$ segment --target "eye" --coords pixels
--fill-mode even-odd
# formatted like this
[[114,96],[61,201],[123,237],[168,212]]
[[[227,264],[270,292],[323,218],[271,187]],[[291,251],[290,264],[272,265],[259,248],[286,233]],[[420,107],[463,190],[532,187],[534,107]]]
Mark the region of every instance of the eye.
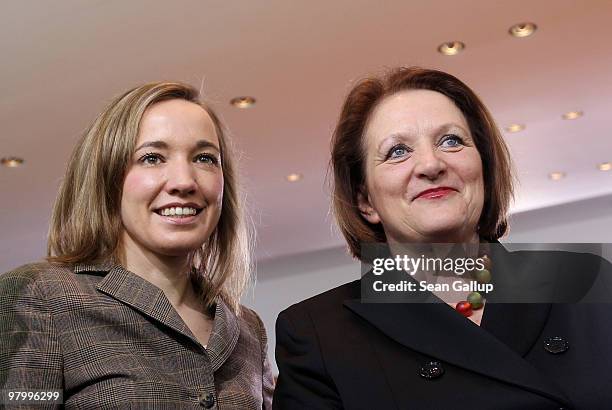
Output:
[[194,159],[194,161],[202,163],[205,163],[213,165],[218,165],[219,161],[216,156],[206,153],[202,153],[197,155]]
[[139,163],[140,162],[147,165],[154,165],[158,164],[162,162],[163,158],[162,156],[156,153],[147,153],[140,157],[139,159]]
[[405,156],[409,153],[409,149],[406,145],[402,144],[397,144],[390,149],[387,154],[386,159],[395,159],[400,158]]
[[454,134],[450,134],[443,136],[442,139],[441,138],[439,145],[444,148],[455,148],[460,147],[464,145],[463,139],[460,137]]

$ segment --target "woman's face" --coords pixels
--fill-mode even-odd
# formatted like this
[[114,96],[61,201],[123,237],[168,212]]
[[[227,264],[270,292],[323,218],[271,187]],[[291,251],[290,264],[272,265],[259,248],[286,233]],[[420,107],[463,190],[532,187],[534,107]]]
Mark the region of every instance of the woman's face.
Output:
[[484,195],[482,166],[481,159],[463,114],[449,98],[440,93],[428,90],[406,90],[387,97],[375,108],[366,127],[364,140],[366,181],[364,192],[359,199],[359,207],[365,219],[374,224],[381,223],[389,242],[401,243],[416,242],[467,242],[474,237],[482,209]]
[[212,120],[203,108],[186,100],[174,99],[154,104],[146,110],[142,119],[135,150],[123,184],[121,203],[121,218],[124,228],[122,236],[124,248],[129,252],[137,248],[141,253],[171,256],[181,256],[201,246],[208,238],[218,223],[221,211],[223,192],[223,175],[218,137]]

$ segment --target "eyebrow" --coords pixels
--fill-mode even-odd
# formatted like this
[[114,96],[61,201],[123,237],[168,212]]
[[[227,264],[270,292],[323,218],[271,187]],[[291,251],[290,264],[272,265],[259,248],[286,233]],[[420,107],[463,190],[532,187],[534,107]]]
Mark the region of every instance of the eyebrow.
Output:
[[[148,141],[139,146],[135,151],[136,152],[144,148],[150,147],[160,149],[168,149],[168,144],[163,141]],[[206,140],[197,140],[195,148],[198,149],[205,149],[210,148],[220,153],[220,151],[216,144]]]

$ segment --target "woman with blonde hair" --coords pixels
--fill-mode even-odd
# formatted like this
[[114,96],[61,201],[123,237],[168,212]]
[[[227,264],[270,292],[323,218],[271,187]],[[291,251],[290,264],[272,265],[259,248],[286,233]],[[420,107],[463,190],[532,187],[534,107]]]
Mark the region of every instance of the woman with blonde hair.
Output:
[[266,332],[258,315],[238,303],[251,274],[249,240],[242,213],[236,170],[228,136],[215,113],[200,100],[197,90],[182,83],[150,83],[133,89],[114,100],[95,120],[73,152],[54,207],[49,234],[47,262],[26,265],[0,276],[0,384],[5,391],[61,390],[66,407],[108,408],[127,404],[138,407],[194,407],[236,409],[271,407],[272,377],[266,355]]

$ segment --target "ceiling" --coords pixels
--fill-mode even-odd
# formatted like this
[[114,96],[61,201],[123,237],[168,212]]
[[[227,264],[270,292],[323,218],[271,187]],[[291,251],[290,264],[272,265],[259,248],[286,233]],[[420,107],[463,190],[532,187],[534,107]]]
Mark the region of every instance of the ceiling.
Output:
[[[261,260],[338,246],[342,242],[330,216],[328,188],[325,183],[330,137],[344,96],[357,78],[398,65],[417,65],[445,70],[465,81],[484,99],[501,128],[515,122],[527,125],[522,133],[504,133],[511,150],[520,184],[514,213],[612,193],[612,172],[599,171],[596,164],[612,160],[612,55],[610,51],[612,2],[608,0],[502,1],[476,0],[452,1],[403,1],[387,2],[356,0],[310,1],[265,0],[257,1],[66,0],[51,2],[35,0],[4,0],[0,17],[0,157],[16,155],[26,160],[20,168],[0,168],[3,205],[0,211],[0,270],[43,257],[50,210],[69,155],[79,135],[113,96],[140,83],[158,80],[182,80],[198,86],[228,126],[240,150],[243,180],[258,237],[257,257]],[[517,39],[507,34],[510,26],[527,20],[539,25],[532,37]],[[467,46],[459,56],[443,56],[436,51],[438,44],[456,39]],[[255,96],[258,104],[244,111],[229,105],[228,100],[239,95]],[[561,120],[562,113],[572,110],[584,110],[584,117],[571,121]],[[288,183],[284,177],[293,171],[304,175],[300,182]],[[568,175],[560,181],[551,181],[547,174],[561,170]]]

